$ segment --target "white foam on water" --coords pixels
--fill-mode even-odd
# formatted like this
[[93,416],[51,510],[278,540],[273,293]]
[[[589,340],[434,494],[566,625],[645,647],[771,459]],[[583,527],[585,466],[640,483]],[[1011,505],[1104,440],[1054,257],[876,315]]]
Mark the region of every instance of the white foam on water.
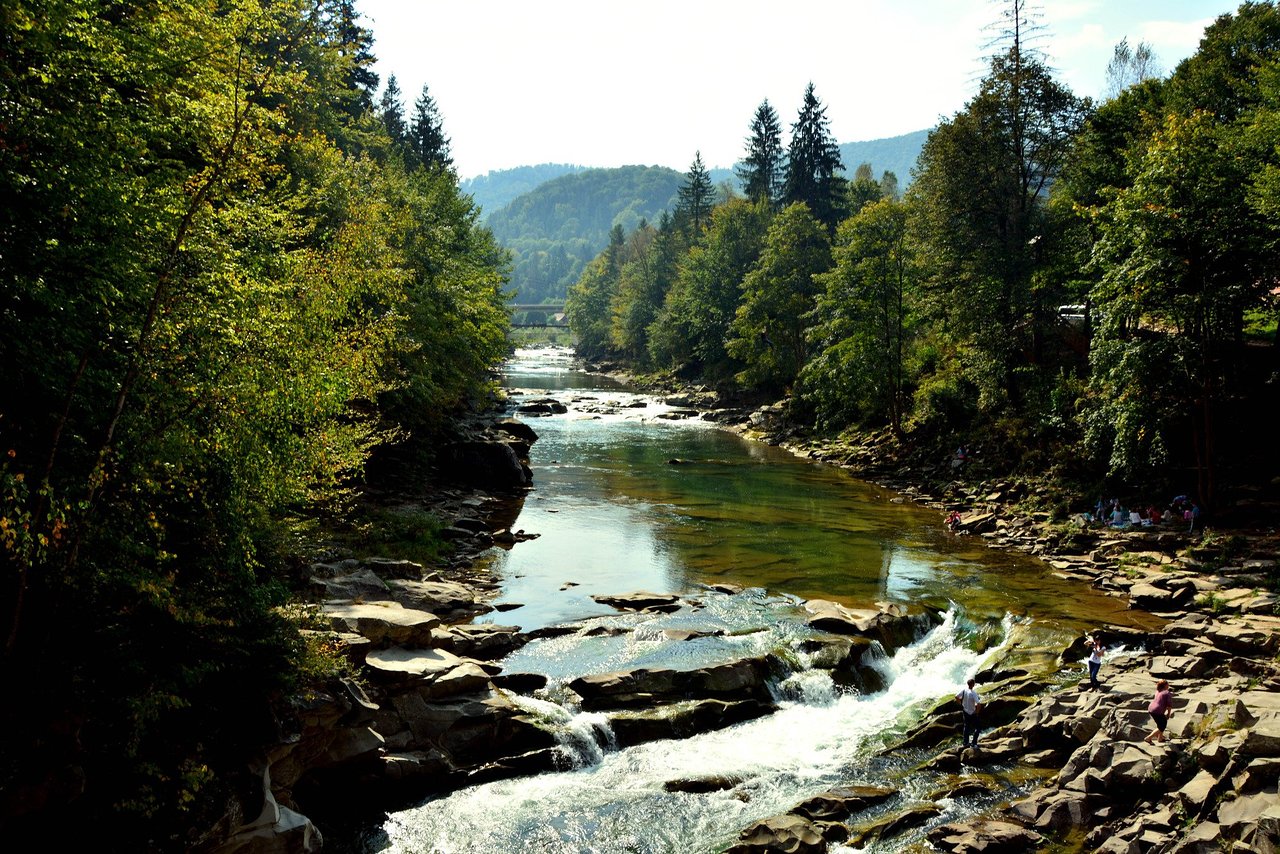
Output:
[[[872,782],[859,773],[882,735],[895,730],[926,707],[948,697],[998,649],[982,655],[962,646],[954,608],[928,636],[878,663],[890,681],[885,691],[870,695],[836,692],[825,673],[803,671],[782,682],[780,710],[763,718],[678,741],[651,742],[613,752],[602,748],[598,754],[582,749],[581,739],[601,730],[600,718],[575,714],[545,701],[520,700],[523,706],[556,724],[585,764],[579,769],[475,786],[392,816],[384,828],[391,852],[458,854],[462,852],[681,852],[711,851],[729,842],[752,821],[784,812],[805,798],[841,783]],[[666,792],[665,782],[711,778],[723,781],[729,789],[707,793]]]

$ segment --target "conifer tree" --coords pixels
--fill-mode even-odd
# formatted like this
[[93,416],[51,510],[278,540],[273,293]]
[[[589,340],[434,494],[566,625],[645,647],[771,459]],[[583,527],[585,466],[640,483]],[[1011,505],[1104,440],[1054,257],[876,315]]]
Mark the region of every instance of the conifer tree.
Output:
[[450,141],[443,132],[443,122],[434,99],[429,92],[428,87],[425,83],[415,104],[410,131],[410,146],[417,164],[426,168],[436,168],[451,169],[453,164],[450,149]]
[[782,133],[780,121],[776,112],[766,99],[758,107],[752,121],[747,142],[747,152],[742,165],[735,171],[742,183],[744,195],[752,201],[767,200],[771,203],[775,202],[782,196],[782,184],[785,155],[781,137]]
[[830,132],[825,106],[817,99],[812,82],[807,86],[797,120],[792,126],[792,136],[789,148],[784,199],[788,203],[802,202],[808,205],[815,217],[829,229],[833,229],[842,212],[839,200],[843,182],[837,174],[842,168],[838,147]]
[[388,77],[385,87],[380,99],[379,108],[380,117],[389,137],[394,145],[402,149],[406,148],[409,142],[408,127],[405,119],[401,97],[401,91],[394,73]]
[[695,238],[703,232],[709,222],[711,211],[715,204],[716,190],[698,151],[682,185],[678,190],[677,219],[686,230],[691,238]]

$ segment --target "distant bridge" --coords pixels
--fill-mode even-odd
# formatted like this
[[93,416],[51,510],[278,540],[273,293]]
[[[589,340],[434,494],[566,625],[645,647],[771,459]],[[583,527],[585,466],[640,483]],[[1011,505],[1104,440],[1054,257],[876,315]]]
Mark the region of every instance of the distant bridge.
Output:
[[[565,315],[565,304],[511,304],[507,306],[513,317],[512,327],[520,328],[568,328],[569,324]],[[540,322],[529,320],[530,315],[540,315],[544,319]],[[515,322],[514,317],[521,314],[525,318],[519,322]]]

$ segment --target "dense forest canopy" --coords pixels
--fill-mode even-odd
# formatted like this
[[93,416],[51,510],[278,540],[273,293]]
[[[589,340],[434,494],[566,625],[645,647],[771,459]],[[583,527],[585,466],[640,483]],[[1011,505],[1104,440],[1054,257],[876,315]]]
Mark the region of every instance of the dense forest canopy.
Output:
[[1034,8],[1022,0],[1005,3],[986,73],[969,103],[930,132],[909,180],[863,163],[847,174],[825,124],[825,107],[810,84],[790,124],[766,101],[744,124],[746,145],[738,173],[746,197],[724,201],[689,229],[690,190],[702,180],[697,163],[687,173],[673,218],[614,236],[570,290],[567,310],[585,356],[626,360],[638,369],[702,377],[753,394],[787,394],[794,420],[828,431],[889,429],[906,445],[982,442],[989,458],[1012,470],[1047,471],[1088,491],[1138,483],[1194,493],[1203,505],[1224,513],[1232,499],[1221,489],[1276,455],[1251,407],[1276,394],[1280,161],[1276,118],[1280,103],[1280,13],[1273,2],[1247,2],[1209,26],[1197,52],[1164,78],[1148,45],[1120,42],[1107,72],[1111,94],[1102,104],[1078,97],[1056,78],[1040,50]]
[[197,841],[186,836],[220,813],[228,779],[267,734],[267,700],[296,683],[309,653],[294,623],[282,615],[285,546],[316,515],[340,506],[376,450],[411,439],[428,446],[446,415],[485,395],[506,349],[506,258],[456,184],[441,118],[424,88],[410,117],[390,87],[378,100],[370,38],[348,0],[229,0],[217,4],[17,0],[4,4],[0,81],[0,442],[0,546],[5,560],[0,622],[5,680],[24,700],[5,704],[8,740],[0,756],[0,832],[12,840],[25,814],[39,812],[30,792],[61,792],[69,803],[52,805],[64,826],[83,829],[109,850],[180,850]]

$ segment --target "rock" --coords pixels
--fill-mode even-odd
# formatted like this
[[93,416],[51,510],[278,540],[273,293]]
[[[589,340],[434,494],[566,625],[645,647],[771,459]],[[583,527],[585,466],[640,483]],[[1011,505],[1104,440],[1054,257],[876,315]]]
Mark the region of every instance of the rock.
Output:
[[645,610],[673,610],[679,607],[680,598],[672,594],[659,594],[640,591],[625,594],[605,595],[594,595],[590,597],[596,602],[610,606],[620,610],[640,611]]
[[1241,795],[1229,800],[1224,800],[1218,807],[1216,818],[1227,838],[1239,838],[1246,826],[1257,823],[1265,814],[1275,819],[1280,819],[1280,802],[1276,787],[1272,785],[1270,789],[1249,794]]
[[896,788],[873,786],[851,786],[832,789],[815,796],[795,806],[790,812],[800,815],[813,821],[842,821],[861,811],[886,801],[898,793]]
[[623,708],[695,698],[713,698],[731,700],[753,699],[771,701],[767,680],[772,669],[771,658],[761,657],[707,666],[689,670],[659,669],[641,669],[592,675],[576,679],[569,683],[569,688],[580,695],[585,709]]
[[923,824],[942,813],[941,809],[935,805],[920,805],[895,813],[862,828],[849,837],[849,847],[864,847],[869,843],[890,839]]
[[460,666],[463,662],[459,657],[445,650],[435,649],[410,649],[402,647],[393,647],[388,649],[371,651],[366,657],[366,664],[377,675],[403,680],[407,678],[421,678],[434,679]]
[[827,850],[827,843],[814,824],[797,815],[782,815],[757,822],[742,832],[737,843],[729,847],[723,854],[763,854],[777,852],[789,854],[818,854]]
[[1239,748],[1239,753],[1245,756],[1254,757],[1280,757],[1280,720],[1273,718],[1268,718],[1258,722],[1248,730],[1243,743]]
[[472,616],[487,612],[491,608],[486,604],[478,603],[473,590],[461,583],[394,579],[387,582],[387,586],[393,598],[407,608],[425,611],[442,616]]
[[652,708],[616,711],[610,714],[610,724],[617,746],[624,747],[657,740],[686,738],[701,732],[708,732],[767,715],[778,709],[772,701],[750,700],[731,701],[716,699],[706,699],[684,702]]
[[531,471],[511,444],[506,442],[470,440],[452,443],[441,449],[440,464],[445,474],[459,481],[492,489],[517,489],[529,486],[532,481]]
[[355,600],[364,599],[383,600],[389,598],[389,589],[386,582],[366,566],[352,571],[333,574],[313,574],[310,580],[313,589],[317,590],[325,599],[346,600]]
[[493,423],[494,428],[507,434],[532,444],[539,438],[536,432],[530,425],[516,419],[506,418]]
[[287,852],[291,854],[308,854],[321,851],[323,844],[323,838],[320,832],[307,817],[278,803],[272,792],[269,771],[264,768],[261,789],[263,802],[261,811],[256,818],[233,831],[228,839],[213,850],[212,854],[243,854],[247,852]]
[[933,829],[926,835],[930,842],[939,849],[956,854],[1019,854],[1039,848],[1045,837],[1029,829],[1007,822],[988,820],[967,824],[948,824]]
[[705,793],[709,792],[730,790],[742,783],[744,779],[734,776],[714,776],[699,778],[688,778],[665,781],[664,790],[668,792]]
[[405,645],[416,646],[430,646],[432,630],[440,624],[439,618],[428,612],[405,608],[397,602],[386,601],[375,603],[360,604],[345,602],[325,603],[322,607],[322,612],[329,620],[334,629],[360,634],[379,646]]
[[528,639],[517,627],[492,624],[460,624],[437,630],[433,635],[433,646],[445,648],[457,655],[489,661],[502,658],[524,645]]

